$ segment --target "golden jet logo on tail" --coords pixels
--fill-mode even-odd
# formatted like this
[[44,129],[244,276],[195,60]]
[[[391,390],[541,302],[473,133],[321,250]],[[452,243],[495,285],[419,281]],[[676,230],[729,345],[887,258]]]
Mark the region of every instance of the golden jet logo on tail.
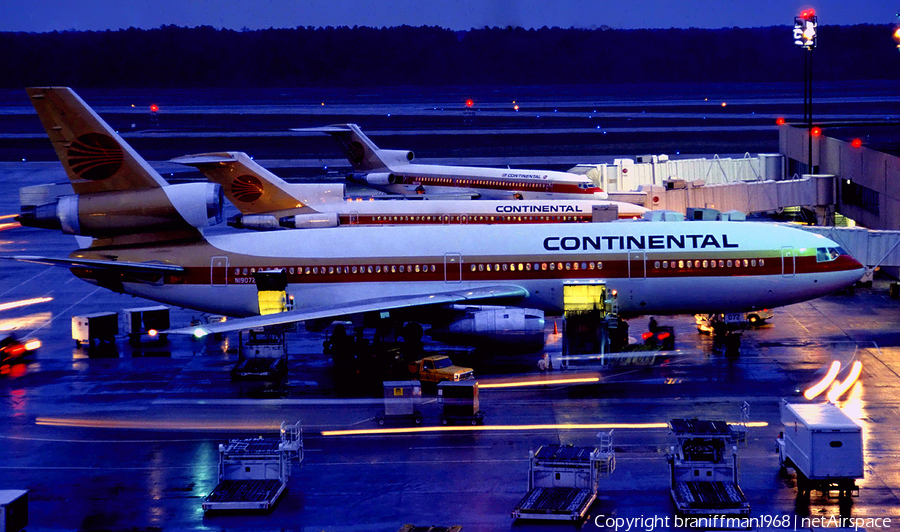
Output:
[[95,181],[109,178],[121,168],[124,160],[123,153],[117,142],[108,136],[100,133],[87,133],[75,139],[67,151],[66,162],[75,174],[84,179]]
[[249,203],[258,200],[264,192],[264,188],[260,180],[253,176],[249,175],[241,175],[232,182],[231,187],[231,194],[236,200]]

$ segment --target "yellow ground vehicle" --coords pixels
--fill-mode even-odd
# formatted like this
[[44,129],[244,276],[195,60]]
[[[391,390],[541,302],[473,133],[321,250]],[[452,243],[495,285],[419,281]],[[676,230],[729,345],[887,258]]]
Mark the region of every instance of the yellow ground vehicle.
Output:
[[418,360],[409,364],[409,369],[411,373],[415,374],[422,383],[438,383],[444,381],[457,381],[473,379],[474,375],[472,368],[463,367],[454,365],[448,356],[444,355],[433,355]]

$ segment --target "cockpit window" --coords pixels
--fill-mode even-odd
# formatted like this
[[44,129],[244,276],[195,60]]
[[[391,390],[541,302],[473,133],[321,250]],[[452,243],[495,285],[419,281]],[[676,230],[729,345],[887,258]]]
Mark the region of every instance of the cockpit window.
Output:
[[838,247],[830,247],[826,248],[822,248],[817,248],[816,252],[817,262],[828,262],[836,260],[840,255],[847,254],[842,248]]

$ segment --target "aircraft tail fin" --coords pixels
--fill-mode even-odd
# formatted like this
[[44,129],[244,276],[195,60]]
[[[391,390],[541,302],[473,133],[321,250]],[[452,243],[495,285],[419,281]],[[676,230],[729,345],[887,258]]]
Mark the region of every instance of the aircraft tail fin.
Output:
[[355,171],[360,172],[368,172],[378,170],[390,169],[399,164],[408,164],[414,157],[414,152],[406,150],[387,150],[378,148],[376,144],[364,134],[356,124],[336,124],[317,128],[302,128],[292,129],[293,131],[326,133],[337,139],[345,155]]
[[189,183],[170,185],[69,87],[35,87],[26,91],[70,180],[74,194],[35,195],[33,204],[22,204],[18,221],[26,226],[61,230],[65,233],[94,239],[92,246],[117,245],[123,242],[144,242],[201,237],[200,229],[222,221],[222,194],[220,186],[210,183]]
[[290,210],[315,212],[306,205],[306,198],[299,198],[289,190],[290,185],[282,179],[257,163],[244,152],[218,152],[183,156],[170,160],[170,162],[196,167],[207,179],[222,186],[227,199],[233,203],[242,214],[254,214]]
[[69,87],[35,87],[25,89],[77,194],[162,187],[168,183]]

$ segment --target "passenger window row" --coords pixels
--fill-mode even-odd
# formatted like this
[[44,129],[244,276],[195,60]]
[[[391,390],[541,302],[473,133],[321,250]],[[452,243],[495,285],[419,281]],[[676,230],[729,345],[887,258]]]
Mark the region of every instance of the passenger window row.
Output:
[[721,259],[717,260],[712,260],[706,259],[704,260],[654,261],[654,269],[707,269],[720,268],[761,267],[765,267],[765,259],[745,259],[725,260]]

